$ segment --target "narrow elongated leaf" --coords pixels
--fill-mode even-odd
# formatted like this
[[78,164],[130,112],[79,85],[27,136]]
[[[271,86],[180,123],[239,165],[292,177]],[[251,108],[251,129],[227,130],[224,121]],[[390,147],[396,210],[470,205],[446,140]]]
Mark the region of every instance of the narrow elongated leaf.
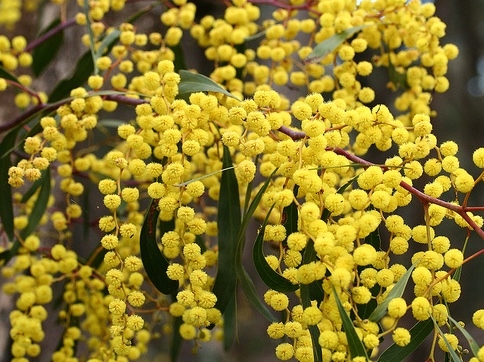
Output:
[[265,191],[269,185],[274,174],[276,171],[275,169],[272,174],[268,177],[253,199],[245,210],[238,236],[238,239],[235,268],[236,268],[237,276],[245,295],[257,311],[265,318],[271,322],[277,321],[267,307],[261,300],[257,293],[254,283],[243,266],[242,259],[245,242],[245,231],[247,228],[249,222],[258,206]]
[[[30,108],[10,123],[11,124],[2,129],[5,130],[9,130],[8,134],[3,139],[0,143],[0,158],[9,156],[11,152],[18,148],[23,143],[25,138],[39,133],[43,128],[37,120],[41,117],[50,113],[61,105],[69,101],[69,99],[54,103],[50,104],[37,105]],[[19,138],[19,132],[28,123],[31,129],[26,133],[21,133]],[[9,142],[5,141],[9,138]],[[13,138],[13,143],[10,142]],[[18,137],[20,140],[16,141]]]
[[420,346],[429,334],[433,331],[434,327],[432,322],[429,318],[428,320],[419,322],[413,326],[410,330],[411,339],[409,344],[404,347],[401,347],[395,344],[393,344],[388,348],[384,351],[378,360],[378,362],[390,362],[403,361],[415,350]]
[[8,183],[8,171],[11,165],[10,157],[5,157],[0,160],[0,184],[3,185],[3,191],[2,202],[0,202],[0,218],[2,225],[3,230],[11,241],[14,239],[14,218],[12,196],[11,187]]
[[[39,76],[42,72],[54,58],[63,43],[64,35],[63,31],[61,30],[50,36],[41,43],[37,45],[34,49],[32,53],[32,69],[35,75],[35,76]],[[50,30],[58,26],[61,22],[60,17],[52,21],[38,36],[38,37],[44,34]]]
[[374,250],[380,251],[381,249],[381,240],[379,232],[379,229],[377,229],[372,232],[366,237],[365,238],[365,244],[373,245],[372,246],[376,249]]
[[182,45],[180,43],[178,44],[170,47],[174,54],[174,72],[178,72],[183,69],[187,69],[187,65],[186,65],[184,53]]
[[446,346],[449,352],[447,352],[450,356],[452,361],[455,362],[461,362],[462,360],[457,354],[456,352],[451,346],[444,333],[439,326],[432,315],[430,317],[433,322],[434,326],[438,331]]
[[[283,223],[285,227],[286,231],[286,235],[288,236],[294,232],[298,231],[298,209],[296,204],[297,203],[293,201],[290,205],[284,207],[282,217],[284,221]],[[296,184],[293,190],[293,195],[297,195],[298,189],[299,188]],[[287,236],[283,243],[285,247],[287,241]]]
[[407,89],[409,88],[407,81],[407,74],[401,72],[397,69],[395,67],[392,63],[390,63],[388,68],[390,81],[393,83],[396,88]]
[[342,320],[342,323],[345,334],[348,341],[348,345],[350,350],[351,359],[360,356],[368,358],[365,347],[359,337],[351,320],[343,306],[333,286],[333,291],[340,316]]
[[260,277],[269,288],[281,292],[289,292],[297,290],[299,286],[291,283],[288,279],[285,278],[270,267],[266,260],[263,252],[264,234],[268,219],[272,210],[272,206],[265,218],[256,238],[253,249],[253,257],[256,269]]
[[116,30],[111,31],[108,35],[104,37],[95,54],[95,58],[97,59],[103,56],[105,52],[106,51],[110,48],[112,44],[118,40],[121,33],[118,29],[114,29]]
[[207,248],[205,244],[204,240],[201,235],[196,235],[195,242],[200,247],[202,255],[206,250],[207,250]]
[[[377,306],[376,296],[380,293],[380,286],[376,285],[370,289],[373,298],[371,298],[369,302],[365,304],[361,304],[357,305],[358,314],[361,319],[367,319],[373,312]],[[381,241],[378,228],[365,238],[365,243],[373,246],[377,251],[381,250]],[[364,267],[358,267],[358,273],[360,274],[363,270],[367,268],[366,266]]]
[[228,168],[222,175],[220,183],[220,191],[218,217],[218,234],[219,248],[218,267],[213,292],[217,297],[217,302],[215,307],[223,313],[230,300],[234,296],[236,289],[236,282],[237,278],[234,266],[236,263],[236,255],[239,231],[241,227],[241,214],[239,193],[237,180],[232,165],[232,159],[228,147],[224,145],[223,154],[223,168]]
[[261,300],[257,293],[255,286],[251,278],[243,266],[236,266],[238,279],[243,290],[244,294],[252,305],[267,321],[272,322],[278,321],[277,320],[267,307]]
[[31,212],[27,226],[20,232],[21,237],[25,238],[31,234],[35,229],[43,216],[47,208],[48,203],[51,192],[51,181],[50,168],[48,168],[42,172],[40,188],[37,199]]
[[14,220],[12,196],[11,187],[8,183],[8,170],[12,165],[9,154],[9,150],[13,148],[15,144],[18,131],[18,129],[14,129],[5,136],[0,144],[0,154],[4,156],[0,160],[0,183],[4,188],[4,195],[3,202],[0,202],[0,217],[3,229],[10,240],[14,240],[14,225],[13,220]]
[[[59,82],[49,96],[49,102],[55,102],[69,96],[72,89],[82,86],[93,73],[95,68],[93,59],[96,55],[87,50],[79,59],[74,69],[69,77]],[[109,51],[118,39],[120,34],[115,30],[113,36],[109,35],[104,38],[101,44],[103,47],[103,51]]]
[[1,65],[0,66],[0,78],[4,78],[4,79],[13,81],[17,83],[19,83],[19,81],[15,75],[11,72],[5,68]]
[[306,57],[305,62],[308,63],[316,63],[332,52],[347,39],[363,29],[366,26],[360,25],[350,28],[346,29],[340,33],[334,35],[315,46],[312,52]]
[[234,95],[229,92],[211,79],[201,74],[197,74],[186,70],[180,70],[179,72],[181,79],[179,86],[179,96],[189,95],[196,92],[212,92],[221,93],[233,98],[237,99]]
[[479,346],[475,340],[469,333],[469,332],[460,325],[456,320],[449,316],[448,318],[450,319],[455,326],[464,336],[467,340],[470,348],[476,358],[480,347]]
[[78,87],[82,86],[87,80],[94,70],[94,67],[92,55],[90,51],[87,51],[80,57],[74,69],[69,77],[62,80],[56,86],[52,91],[49,96],[49,101],[52,102],[58,101],[65,97],[69,95],[71,90]]
[[[315,281],[309,284],[300,284],[300,293],[302,305],[305,308],[311,306],[311,301],[314,300],[318,301],[318,304],[324,297],[324,291],[322,290],[322,286],[321,281]],[[322,361],[322,351],[320,347],[319,342],[320,331],[317,326],[313,325],[308,327],[309,329],[313,347],[313,356],[315,361]],[[312,242],[309,242],[305,249],[303,256],[303,264],[306,264],[316,260],[316,255],[313,244]]]
[[211,176],[225,171],[229,169],[233,169],[235,167],[233,166],[230,167],[221,169],[222,170],[215,171],[207,174],[203,174],[202,176],[194,178],[190,180],[180,183],[173,185],[177,187],[185,186],[195,181],[198,181]]
[[264,31],[261,31],[245,38],[244,40],[246,41],[250,41],[255,40],[261,38],[266,34],[266,30],[262,30]]
[[174,317],[172,323],[173,333],[171,333],[172,338],[170,348],[170,356],[171,362],[176,362],[178,359],[179,354],[182,344],[183,341],[179,332],[180,327],[183,322],[182,317]]
[[226,307],[224,314],[224,323],[223,327],[224,331],[224,349],[228,351],[236,339],[237,323],[237,312],[236,295],[234,294],[230,299]]
[[[337,190],[338,195],[339,194],[343,194],[343,193],[358,177],[358,175],[349,180]],[[327,221],[330,215],[331,214],[329,210],[325,208],[322,213],[321,219],[325,221]]]
[[[305,308],[311,305],[311,301],[315,300],[318,304],[323,301],[324,297],[324,292],[322,288],[322,282],[317,280],[309,284],[300,284],[302,302]],[[304,251],[303,255],[302,264],[308,264],[312,262],[317,260],[317,256],[315,251],[313,242],[309,241]]]
[[[40,189],[38,193],[36,201],[29,216],[29,220],[27,226],[20,231],[20,236],[23,240],[32,233],[38,225],[47,208],[48,202],[50,196],[51,190],[51,186],[50,169],[48,168],[42,172],[41,180]],[[21,244],[18,239],[15,239],[10,249],[0,253],[0,260],[5,260],[7,263],[12,257],[16,255]]]
[[416,264],[413,264],[398,281],[395,285],[390,291],[384,301],[376,307],[376,308],[369,317],[368,319],[373,322],[377,322],[381,320],[385,316],[389,302],[393,299],[402,296],[407,285],[409,279],[414,268]]
[[178,281],[168,278],[166,272],[169,265],[169,262],[159,249],[156,238],[156,227],[158,223],[159,211],[156,200],[152,200],[150,207],[147,211],[140,235],[140,251],[142,262],[148,277],[157,289],[164,294],[168,294],[172,293],[178,289],[179,283]]
[[25,203],[26,202],[34,195],[37,190],[41,187],[43,180],[44,179],[40,178],[32,183],[32,184],[27,191],[23,194],[21,199],[21,203]]

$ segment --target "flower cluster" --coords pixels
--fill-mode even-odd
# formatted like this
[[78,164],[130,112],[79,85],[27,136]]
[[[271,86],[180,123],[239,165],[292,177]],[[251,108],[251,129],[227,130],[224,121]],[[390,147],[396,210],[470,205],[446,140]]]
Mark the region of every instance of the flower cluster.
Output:
[[[14,164],[8,168],[8,185],[22,192],[13,193],[12,247],[1,254],[3,277],[12,279],[3,285],[3,292],[16,295],[15,309],[10,315],[13,361],[41,355],[42,323],[49,317],[45,305],[53,302],[54,283],[62,284],[61,307],[56,317],[65,330],[51,360],[136,360],[147,351],[150,340],[158,335],[157,330],[170,331],[198,347],[200,342],[222,339],[227,300],[234,297],[235,284],[221,292],[216,283],[222,270],[233,272],[234,280],[247,278],[241,259],[247,219],[253,216],[265,223],[259,235],[268,254],[253,260],[269,288],[256,303],[270,321],[266,330],[269,338],[279,341],[274,353],[279,360],[363,361],[379,354],[381,341],[387,336],[398,349],[409,345],[412,337],[405,321],[436,323],[429,360],[434,360],[435,346],[446,352],[462,353],[462,344],[451,325],[451,305],[462,296],[458,277],[464,264],[481,253],[466,255],[466,247],[445,235],[452,224],[483,237],[484,219],[468,206],[469,196],[484,176],[461,167],[456,142],[438,140],[434,133],[436,112],[431,108],[431,94],[446,92],[448,62],[459,55],[455,44],[442,44],[446,25],[434,15],[435,5],[418,1],[351,1],[335,0],[271,2],[276,7],[268,19],[262,19],[258,1],[234,0],[226,5],[222,19],[207,15],[197,21],[195,4],[182,0],[164,3],[157,32],[142,32],[133,18],[112,28],[107,14],[124,9],[125,1],[91,1],[80,7],[72,23],[87,30],[81,41],[92,54],[92,72],[54,104],[42,93],[31,89],[31,77],[19,74],[17,80],[0,78],[0,90],[19,88],[14,104],[21,110],[38,107],[38,123],[24,135]],[[5,69],[15,72],[32,64],[26,38],[0,36],[0,58]],[[209,78],[181,71],[183,40],[191,35],[214,68]],[[367,85],[376,68],[388,69],[388,87],[397,93],[394,105],[378,104],[379,92]],[[75,223],[96,227],[96,242],[87,258],[81,255]],[[424,217],[415,226],[403,217],[407,208],[422,208]],[[472,160],[477,169],[484,169],[484,147],[473,152]],[[381,165],[362,158],[371,149],[380,153]],[[98,201],[93,221],[84,200],[93,197]],[[483,309],[473,314],[473,324],[484,330]],[[45,230],[53,231],[54,246],[43,240]],[[142,252],[148,242],[158,252],[148,256]],[[108,119],[114,111],[129,115],[121,120]],[[474,361],[484,361],[484,347],[475,353]],[[176,285],[169,293],[162,292],[165,283]],[[283,316],[277,321],[266,306]],[[357,338],[350,338],[348,322]],[[303,89],[292,98],[292,89]]]

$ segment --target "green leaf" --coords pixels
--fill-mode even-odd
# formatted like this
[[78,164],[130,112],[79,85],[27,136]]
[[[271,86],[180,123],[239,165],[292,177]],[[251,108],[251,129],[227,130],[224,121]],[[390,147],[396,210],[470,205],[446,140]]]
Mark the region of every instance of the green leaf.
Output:
[[[318,301],[318,303],[323,300],[324,296],[324,292],[322,289],[322,283],[319,281],[315,281],[309,284],[300,284],[300,291],[301,301],[304,308],[311,306],[311,301],[314,300]],[[319,345],[319,340],[320,332],[318,327],[313,325],[314,326],[309,326],[310,335],[312,340],[313,348],[313,356],[315,361],[322,361],[322,351]],[[307,264],[317,259],[313,244],[312,242],[309,242],[305,249],[303,256],[302,264]]]
[[0,66],[0,78],[4,78],[4,79],[13,81],[17,83],[20,83],[16,76],[10,71],[5,68],[1,65]]
[[[297,231],[298,231],[298,210],[296,202],[293,201],[290,205],[286,206],[283,210],[282,217],[284,221],[283,223],[285,227],[287,236]],[[299,188],[296,184],[293,190],[293,195],[297,195],[298,189]],[[286,236],[286,240],[284,240],[283,244],[286,245],[287,241],[287,237]]]
[[[0,202],[0,217],[3,229],[10,240],[14,240],[14,218],[12,196],[11,187],[8,183],[8,171],[12,164],[8,154],[0,159],[0,183],[4,188],[3,202]],[[12,136],[11,132],[4,138],[0,144],[0,153],[3,154],[6,149],[10,149],[15,144],[17,129]]]
[[376,309],[371,314],[368,319],[373,322],[377,322],[381,320],[386,314],[388,305],[391,300],[395,298],[400,297],[403,295],[405,289],[412,272],[416,264],[413,264],[398,281],[388,294],[388,295],[382,303],[378,305]]
[[0,182],[3,186],[2,197],[2,202],[0,202],[0,217],[2,225],[3,230],[11,241],[14,239],[14,218],[12,196],[11,187],[8,183],[8,171],[11,165],[10,159],[7,157],[0,159]]
[[49,102],[56,102],[69,95],[72,89],[82,86],[87,80],[94,70],[93,58],[90,51],[86,51],[79,59],[74,69],[69,77],[62,80],[56,86],[52,91],[49,96]]
[[236,269],[238,279],[240,283],[245,295],[257,311],[270,322],[276,321],[276,319],[262,301],[258,295],[254,284],[251,278],[243,266],[242,259],[245,242],[245,231],[248,226],[248,224],[261,201],[263,195],[270,183],[272,178],[276,171],[275,169],[272,174],[267,178],[263,185],[262,185],[245,211],[239,231],[238,235],[236,259],[235,269]]
[[40,188],[34,207],[32,209],[27,226],[20,232],[21,237],[24,239],[32,233],[38,225],[46,210],[51,193],[51,181],[50,168],[48,168],[42,172]]
[[421,345],[428,335],[433,331],[434,327],[432,322],[429,318],[428,320],[419,322],[413,326],[410,330],[411,339],[409,344],[404,347],[401,347],[395,344],[393,344],[388,348],[384,351],[378,360],[378,362],[393,362],[402,361]]
[[264,37],[266,33],[266,30],[262,30],[264,31],[261,31],[245,38],[244,40],[247,42],[248,41],[250,41],[258,39]]
[[366,350],[355,329],[354,325],[343,306],[336,291],[333,285],[333,291],[340,316],[342,320],[343,329],[345,333],[350,351],[350,355],[352,359],[359,356],[365,357],[368,361]]
[[[39,118],[50,113],[61,105],[67,102],[69,100],[64,100],[53,104],[37,105],[27,110],[20,116],[11,122],[11,127],[8,128],[9,132],[0,143],[0,158],[7,157],[24,142],[24,139],[29,136],[32,136],[42,131],[42,127],[38,121]],[[26,134],[23,129],[20,137],[19,136],[19,131],[28,123],[30,127],[30,129]],[[22,139],[17,142],[17,137]]]
[[95,54],[95,58],[96,60],[104,55],[105,51],[108,51],[112,44],[118,40],[121,33],[121,31],[117,29],[111,31],[108,35],[104,37],[99,46]]
[[[49,102],[56,102],[69,95],[72,89],[82,86],[93,73],[95,68],[93,59],[94,55],[90,51],[86,51],[79,59],[74,69],[69,77],[59,82],[49,96]],[[103,50],[110,50],[119,37],[119,33],[115,29],[114,34],[111,38],[111,34],[106,36],[101,43]]]
[[32,183],[32,184],[27,191],[23,194],[21,199],[21,203],[26,203],[35,193],[40,187],[42,185],[43,179],[41,178]]
[[[406,73],[402,72],[401,72],[390,62],[388,68],[390,81],[396,86],[394,87],[405,89],[403,90],[409,89],[409,87],[407,81],[407,77]],[[391,59],[391,57],[388,58]]]
[[377,251],[381,250],[381,240],[379,232],[379,230],[378,228],[372,232],[366,237],[365,238],[365,244],[368,244],[373,246]]
[[[37,197],[36,201],[29,216],[29,220],[27,226],[20,231],[20,235],[21,239],[25,239],[28,236],[35,230],[39,223],[47,208],[48,203],[51,192],[51,184],[50,169],[48,168],[42,172],[40,187]],[[5,260],[7,263],[11,258],[17,254],[17,252],[21,245],[18,239],[15,239],[10,249],[0,253],[0,260]]]
[[174,317],[172,321],[172,325],[173,333],[171,333],[172,338],[170,348],[170,359],[172,362],[176,362],[178,359],[179,354],[183,340],[180,335],[179,330],[180,327],[183,322],[182,317]]
[[320,346],[319,341],[320,331],[317,325],[310,325],[312,326],[308,326],[312,342],[313,350],[313,355],[314,361],[322,361],[322,350]]
[[169,262],[159,249],[156,238],[157,225],[160,211],[157,207],[157,201],[153,199],[150,206],[147,211],[140,235],[140,252],[142,261],[147,275],[155,287],[164,294],[168,294],[172,293],[178,289],[179,283],[178,281],[168,278],[166,272],[169,265]]
[[434,326],[438,331],[441,338],[443,339],[446,346],[449,352],[446,353],[450,354],[450,356],[453,362],[461,362],[462,360],[452,348],[449,343],[447,339],[444,334],[444,333],[438,325],[433,316],[430,316],[430,317],[433,322]]
[[186,181],[181,183],[176,184],[173,186],[178,187],[185,186],[195,181],[198,181],[211,176],[225,171],[230,169],[234,169],[234,165],[230,167],[224,168],[220,170],[215,171],[207,174],[203,174],[202,176]]
[[180,70],[179,73],[181,77],[180,83],[178,87],[179,91],[179,96],[186,96],[196,92],[212,92],[221,93],[235,99],[239,99],[233,95],[225,89],[208,77],[201,74],[197,74],[186,70]]
[[241,229],[241,215],[239,191],[234,169],[232,167],[232,160],[230,152],[227,146],[224,146],[222,159],[223,161],[223,168],[229,168],[221,175],[218,217],[218,230],[219,252],[217,274],[212,292],[217,296],[217,302],[215,307],[223,313],[226,307],[235,293],[237,277],[235,268],[237,247],[239,230]]
[[460,325],[456,320],[449,316],[448,318],[455,326],[464,336],[467,340],[470,348],[473,354],[477,357],[478,352],[480,348],[473,337],[469,334],[469,332]]
[[[60,48],[62,44],[64,39],[64,35],[63,31],[59,31],[49,37],[35,47],[32,53],[32,69],[35,75],[35,76],[39,76],[42,72],[54,58],[56,54]],[[38,36],[38,37],[44,34],[50,30],[58,26],[61,22],[60,17],[52,21]]]
[[234,294],[230,299],[226,307],[224,314],[224,323],[223,327],[224,333],[224,349],[227,350],[231,347],[236,339],[237,322],[236,320],[237,316],[237,312],[236,295]]
[[173,51],[174,55],[174,71],[176,72],[180,72],[180,70],[188,68],[187,67],[185,60],[184,52],[181,43],[180,43],[174,46],[170,46],[170,49]]
[[257,293],[255,286],[251,278],[248,274],[244,267],[236,265],[238,279],[243,290],[244,294],[252,305],[267,321],[272,322],[278,321],[277,320],[267,307],[261,300]]
[[334,35],[315,46],[312,52],[306,57],[305,62],[308,63],[316,63],[332,52],[347,39],[363,29],[366,25],[361,25],[346,29],[340,33]]
[[253,249],[253,257],[256,269],[260,277],[269,288],[281,292],[289,292],[296,291],[300,286],[293,284],[287,279],[272,269],[266,260],[263,252],[264,234],[268,219],[272,210],[272,206],[265,218],[256,238]]
[[[322,282],[316,280],[309,284],[300,284],[302,302],[305,308],[311,305],[311,301],[315,300],[318,304],[323,301],[324,297],[324,292],[322,288]],[[304,251],[303,255],[302,264],[308,264],[312,262],[317,260],[317,256],[314,247],[314,243],[311,241],[309,241]]]
[[[337,190],[338,195],[339,194],[343,194],[343,192],[360,176],[358,175],[349,180]],[[326,221],[328,220],[331,213],[330,213],[328,209],[325,208],[323,211],[321,218],[322,220]]]

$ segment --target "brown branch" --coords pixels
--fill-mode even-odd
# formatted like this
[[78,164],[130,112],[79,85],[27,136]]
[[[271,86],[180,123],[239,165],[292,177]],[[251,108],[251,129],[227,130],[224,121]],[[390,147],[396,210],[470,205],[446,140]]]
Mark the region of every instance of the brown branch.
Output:
[[[422,201],[424,203],[432,203],[453,211],[460,215],[477,234],[484,240],[484,230],[481,229],[467,213],[468,211],[475,210],[484,210],[484,207],[469,207],[455,204],[427,195],[404,181],[400,181],[400,186]],[[349,160],[362,165],[371,166],[375,166],[376,164],[355,155],[346,150],[337,147],[335,148],[327,148],[327,150],[331,150],[336,153],[345,157]],[[304,132],[290,129],[288,126],[281,126],[278,130],[295,140],[302,139],[307,135]]]

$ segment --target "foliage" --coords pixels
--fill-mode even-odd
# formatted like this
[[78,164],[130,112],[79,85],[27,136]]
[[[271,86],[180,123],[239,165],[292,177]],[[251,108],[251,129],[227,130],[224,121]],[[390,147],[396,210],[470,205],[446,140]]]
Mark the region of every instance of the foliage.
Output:
[[[235,0],[223,2],[223,16],[199,16],[195,4],[182,0],[155,2],[141,9],[134,1],[54,1],[60,15],[33,39],[0,35],[0,91],[13,95],[17,115],[1,124],[0,173],[5,190],[0,207],[3,246],[0,255],[4,291],[16,300],[10,315],[10,360],[23,361],[39,356],[57,361],[128,361],[146,354],[160,329],[172,333],[171,359],[177,359],[182,343],[190,343],[195,351],[204,342],[223,339],[226,350],[234,343],[237,331],[238,286],[266,321],[268,337],[277,341],[276,358],[303,361],[402,361],[428,338],[428,360],[462,360],[467,352],[473,361],[484,361],[484,352],[464,324],[452,318],[452,304],[462,297],[476,310],[471,321],[484,330],[484,312],[461,292],[460,279],[464,265],[484,252],[465,252],[470,237],[484,238],[483,218],[477,215],[484,207],[468,205],[471,193],[480,186],[484,164],[484,147],[473,152],[473,170],[461,168],[456,142],[436,140],[437,115],[430,102],[448,89],[448,62],[459,55],[456,45],[442,43],[446,26],[435,14],[435,4],[400,0]],[[70,75],[44,87],[35,82],[59,57],[67,28],[83,30],[82,43],[67,46],[83,48]],[[49,357],[40,345],[46,338],[45,323],[53,315],[63,331],[55,352]],[[194,59],[186,39],[195,40],[213,70],[207,76],[185,68]],[[372,78],[387,76],[387,88],[395,93],[394,104],[380,104],[380,89],[371,87]],[[0,24],[13,27],[21,15],[18,5],[3,9]],[[141,30],[143,19],[162,8],[158,31]],[[420,223],[412,226],[403,216],[410,210],[424,214]],[[448,239],[451,227],[461,228],[464,241]],[[267,291],[261,296],[255,286],[265,283]],[[272,11],[268,18],[261,17],[263,7]],[[255,236],[250,232],[253,224],[261,225]],[[261,279],[250,277],[253,269]],[[248,264],[246,248],[252,251]],[[30,9],[40,5],[31,0]]]

